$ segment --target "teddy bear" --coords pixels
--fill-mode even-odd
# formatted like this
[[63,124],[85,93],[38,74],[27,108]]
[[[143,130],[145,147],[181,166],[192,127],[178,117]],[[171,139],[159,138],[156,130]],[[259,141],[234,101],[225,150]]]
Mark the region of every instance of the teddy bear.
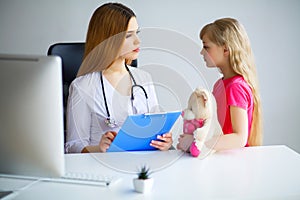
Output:
[[211,138],[222,134],[222,130],[217,118],[216,106],[216,102],[214,96],[207,90],[201,87],[197,87],[192,93],[189,98],[187,108],[182,111],[183,123],[183,134],[194,134],[194,140],[189,149],[192,156],[197,157],[201,154],[201,158],[208,154],[213,152],[211,148],[207,148],[204,144],[207,140]]

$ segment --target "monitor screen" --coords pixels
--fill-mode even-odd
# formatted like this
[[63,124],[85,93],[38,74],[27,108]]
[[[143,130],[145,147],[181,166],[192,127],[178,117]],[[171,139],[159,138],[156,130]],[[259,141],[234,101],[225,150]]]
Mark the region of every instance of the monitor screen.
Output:
[[47,177],[56,177],[61,176],[64,172],[63,110],[62,99],[62,78],[61,61],[60,57],[52,56],[37,56],[5,55],[0,54],[0,89],[1,93],[0,104],[0,173],[5,174],[10,174]]

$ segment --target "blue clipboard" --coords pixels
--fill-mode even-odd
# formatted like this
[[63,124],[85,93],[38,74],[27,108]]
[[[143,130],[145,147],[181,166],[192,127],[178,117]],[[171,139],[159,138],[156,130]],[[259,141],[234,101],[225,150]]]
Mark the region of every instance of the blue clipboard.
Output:
[[157,140],[157,135],[161,135],[170,131],[176,121],[180,115],[182,111],[173,111],[175,112],[159,113],[152,113],[146,114],[132,115],[128,116],[117,135],[114,139],[107,152],[135,151],[154,150],[158,150],[150,145],[151,140]]

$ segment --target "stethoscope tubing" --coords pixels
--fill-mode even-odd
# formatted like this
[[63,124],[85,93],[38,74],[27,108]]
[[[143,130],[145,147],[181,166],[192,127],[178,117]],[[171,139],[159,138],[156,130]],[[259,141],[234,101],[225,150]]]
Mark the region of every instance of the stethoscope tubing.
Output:
[[[100,79],[102,90],[103,97],[106,111],[107,115],[105,122],[106,125],[112,128],[116,126],[116,125],[115,121],[111,118],[110,113],[108,107],[105,91],[104,86],[103,75],[101,70],[100,73]],[[125,62],[125,67],[131,78],[133,82],[133,84],[131,88],[131,105],[133,108],[133,102],[134,98],[133,91],[134,87],[138,87],[138,88],[142,89],[143,92],[145,96],[147,104],[148,111],[149,113],[148,97],[147,93],[144,87],[140,85],[136,84],[136,81],[134,77]]]

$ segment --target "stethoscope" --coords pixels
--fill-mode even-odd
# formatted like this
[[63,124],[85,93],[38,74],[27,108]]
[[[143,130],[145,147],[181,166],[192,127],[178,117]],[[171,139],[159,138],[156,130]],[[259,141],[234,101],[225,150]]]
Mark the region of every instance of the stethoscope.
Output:
[[[104,88],[104,85],[102,71],[100,71],[100,78],[102,89],[103,97],[107,114],[107,116],[104,122],[108,127],[113,128],[117,126],[117,124],[115,120],[110,117],[110,113],[108,108],[107,101]],[[133,84],[131,87],[131,98],[130,96],[132,109],[133,111],[133,101],[134,99],[133,90],[135,87],[138,88],[142,89],[143,92],[146,99],[147,109],[149,114],[148,96],[146,91],[143,86],[137,84],[133,76],[126,63],[125,62],[125,67],[131,78],[133,82]]]

